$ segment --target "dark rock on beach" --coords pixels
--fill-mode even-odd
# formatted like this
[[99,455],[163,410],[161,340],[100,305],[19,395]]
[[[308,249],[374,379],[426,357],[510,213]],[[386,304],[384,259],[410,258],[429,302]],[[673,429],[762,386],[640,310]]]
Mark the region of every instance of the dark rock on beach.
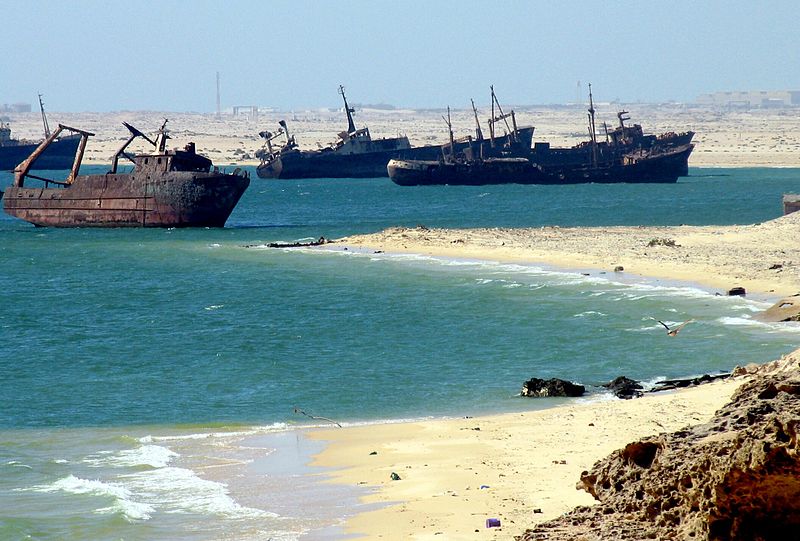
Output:
[[287,248],[308,247],[312,247],[324,245],[324,244],[334,242],[321,236],[318,240],[314,241],[285,243],[283,242],[274,242],[266,244],[270,248]]
[[668,380],[664,380],[656,382],[652,392],[671,390],[695,386],[730,377],[731,373],[724,373],[720,374],[712,375],[707,374],[694,378]]
[[610,390],[613,394],[619,398],[626,399],[637,398],[642,396],[642,391],[643,387],[636,381],[623,376],[619,376],[610,382],[601,386]]
[[730,289],[727,293],[728,296],[746,296],[746,291],[744,287],[737,286]]
[[576,487],[590,493],[599,503],[590,507],[584,506],[528,530],[516,539],[569,541],[610,539],[626,541],[646,539],[673,540],[698,539],[726,541],[798,539],[800,530],[800,364],[800,355],[792,354],[784,359],[763,366],[755,373],[746,369],[734,371],[749,378],[708,423],[635,441],[595,464],[591,471],[583,472]]
[[530,397],[577,397],[582,396],[585,392],[584,386],[567,381],[555,378],[545,380],[537,378],[532,378],[524,383],[521,392],[521,396]]

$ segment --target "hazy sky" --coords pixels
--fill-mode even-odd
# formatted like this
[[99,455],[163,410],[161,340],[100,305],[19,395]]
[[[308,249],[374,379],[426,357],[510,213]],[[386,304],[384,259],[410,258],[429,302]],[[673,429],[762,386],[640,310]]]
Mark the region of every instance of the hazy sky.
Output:
[[1,0],[4,52],[0,57],[0,103],[35,102],[37,92],[44,92],[49,111],[161,110],[213,112],[216,107],[215,72],[221,72],[222,107],[252,104],[283,109],[338,106],[337,85],[345,84],[351,102],[418,107],[467,107],[471,96],[479,103],[488,103],[488,86],[493,83],[504,104],[566,103],[576,101],[577,81],[590,82],[599,101],[692,101],[700,94],[716,91],[800,89],[800,34],[797,29],[798,7],[794,1],[582,1],[401,0],[389,1],[238,1],[74,1]]

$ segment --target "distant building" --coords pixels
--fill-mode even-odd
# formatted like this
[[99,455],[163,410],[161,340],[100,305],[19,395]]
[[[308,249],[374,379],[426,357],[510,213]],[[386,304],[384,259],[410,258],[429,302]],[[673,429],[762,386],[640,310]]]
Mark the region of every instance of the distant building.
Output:
[[258,121],[259,113],[259,107],[255,105],[239,105],[232,108],[233,116],[245,116],[249,119],[253,121]]
[[772,108],[779,107],[800,106],[800,91],[731,91],[729,92],[718,92],[699,96],[696,101],[698,104],[728,107],[755,108]]
[[0,108],[0,112],[9,113],[18,113],[31,112],[31,104],[27,103],[15,103],[13,104],[3,104]]

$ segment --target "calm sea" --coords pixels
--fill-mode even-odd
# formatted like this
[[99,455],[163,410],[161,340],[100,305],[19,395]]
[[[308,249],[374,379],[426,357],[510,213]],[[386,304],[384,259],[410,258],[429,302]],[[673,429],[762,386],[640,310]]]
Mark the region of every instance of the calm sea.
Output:
[[[255,178],[224,229],[168,230],[41,230],[0,213],[0,539],[116,540],[295,539],[338,539],[342,516],[361,510],[355,490],[320,484],[321,472],[304,465],[320,445],[304,439],[300,427],[319,423],[294,409],[348,423],[480,414],[553,406],[557,401],[519,399],[521,383],[532,377],[561,377],[594,386],[620,375],[646,381],[726,370],[745,363],[770,360],[800,345],[797,328],[754,323],[752,313],[769,306],[769,299],[724,297],[693,285],[643,280],[587,269],[588,275],[540,266],[339,251],[283,251],[264,248],[265,243],[372,232],[393,225],[441,227],[504,227],[648,224],[726,224],[759,222],[781,215],[781,194],[800,191],[800,170],[794,169],[696,169],[675,185],[618,185],[451,187],[398,188],[387,179],[266,181]],[[696,319],[673,341],[652,318],[675,322]]]

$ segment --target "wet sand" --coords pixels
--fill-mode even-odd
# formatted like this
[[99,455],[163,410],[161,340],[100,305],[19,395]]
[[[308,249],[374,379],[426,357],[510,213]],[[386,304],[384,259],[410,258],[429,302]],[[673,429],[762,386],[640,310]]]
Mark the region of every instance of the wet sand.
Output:
[[698,283],[724,294],[734,287],[743,287],[749,292],[775,297],[800,293],[800,249],[795,241],[800,231],[800,213],[794,213],[764,223],[726,226],[681,226],[549,227],[514,229],[493,228],[467,229],[392,228],[372,234],[355,236],[337,240],[338,244],[370,250],[460,258],[547,264],[559,267],[576,269],[591,268],[610,273],[621,267],[623,272],[649,277]]
[[[533,524],[556,517],[578,505],[592,505],[592,496],[575,488],[582,471],[589,469],[596,461],[637,438],[706,421],[727,401],[740,381],[728,380],[674,392],[652,394],[636,400],[609,399],[542,410],[482,417],[331,429],[312,432],[310,437],[326,441],[329,445],[316,459],[314,465],[336,468],[331,482],[378,489],[363,500],[368,503],[380,503],[384,506],[355,516],[346,522],[345,531],[371,539],[509,539]],[[499,518],[502,528],[486,528],[486,518]],[[392,480],[391,473],[396,473],[400,480]]]

